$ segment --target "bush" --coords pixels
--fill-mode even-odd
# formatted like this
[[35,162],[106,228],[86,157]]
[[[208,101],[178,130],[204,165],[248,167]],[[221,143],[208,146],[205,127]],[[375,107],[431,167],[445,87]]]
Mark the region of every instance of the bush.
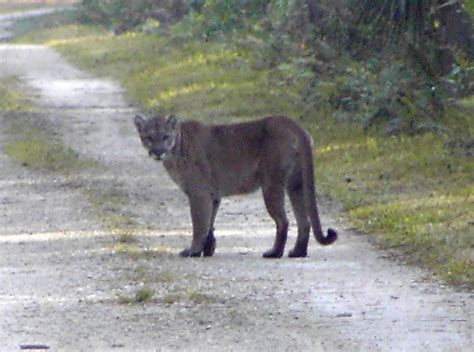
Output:
[[332,80],[311,80],[310,84],[303,89],[302,95],[306,96],[306,110],[325,110],[332,114],[335,119],[344,122],[353,123],[361,125],[367,130],[374,128],[381,129],[389,135],[397,135],[403,133],[416,134],[443,129],[441,123],[445,108],[445,99],[442,88],[424,75],[418,73],[402,60],[393,60],[388,66],[383,59],[373,58],[366,63],[354,63],[339,74]]
[[120,0],[82,0],[79,6],[79,16],[81,21],[88,23],[99,23],[114,30],[114,32],[119,33],[129,30],[144,23],[149,19],[154,19],[166,24],[174,22],[182,18],[187,12],[187,8],[183,0],[136,0],[132,1]]

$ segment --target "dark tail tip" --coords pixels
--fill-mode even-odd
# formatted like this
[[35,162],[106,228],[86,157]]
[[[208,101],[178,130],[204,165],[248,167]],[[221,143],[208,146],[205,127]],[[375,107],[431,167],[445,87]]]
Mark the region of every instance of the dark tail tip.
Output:
[[329,228],[326,236],[321,243],[323,245],[328,245],[332,244],[336,241],[338,236],[337,231],[331,228]]

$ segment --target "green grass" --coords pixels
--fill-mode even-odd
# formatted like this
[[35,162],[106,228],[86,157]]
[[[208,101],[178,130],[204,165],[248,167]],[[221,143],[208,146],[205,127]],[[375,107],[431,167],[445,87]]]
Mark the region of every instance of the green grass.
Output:
[[472,254],[474,246],[474,196],[473,192],[474,178],[474,160],[461,148],[445,146],[446,139],[439,135],[429,134],[412,137],[383,138],[377,135],[368,136],[355,128],[349,134],[329,128],[324,132],[317,132],[323,145],[315,150],[317,178],[321,190],[344,204],[358,228],[370,233],[376,234],[381,243],[390,248],[395,248],[401,251],[408,262],[421,265],[431,270],[450,283],[474,288],[474,269],[472,261]]
[[11,135],[15,135],[5,147],[5,151],[8,156],[22,165],[33,169],[64,173],[70,174],[76,170],[84,168],[85,164],[74,150],[66,147],[59,142],[53,142],[39,129],[33,126],[29,126],[24,124],[20,126],[16,122],[12,122],[9,127]]
[[469,14],[470,14],[473,19],[474,17],[474,0],[465,0],[464,3],[464,7]]
[[[314,137],[318,190],[345,205],[347,213],[358,227],[376,236],[383,245],[399,250],[407,261],[424,266],[452,284],[474,288],[473,241],[474,200],[472,195],[474,162],[469,150],[461,141],[469,141],[473,134],[472,98],[467,98],[460,107],[448,109],[445,118],[448,130],[442,133],[416,136],[387,137],[376,132],[367,133],[356,125],[336,124],[331,112],[321,108],[306,115],[304,121]],[[71,38],[63,26],[47,34],[52,37],[45,41],[67,56],[72,62],[97,74],[110,76],[123,83],[131,100],[152,111],[163,111],[183,117],[209,121],[225,121],[254,118],[270,114],[286,114],[297,118],[303,110],[296,92],[301,82],[293,80],[291,84],[282,84],[282,80],[289,72],[276,69],[258,69],[252,52],[233,45],[194,42],[174,43],[167,38],[137,33],[114,36],[96,28],[80,29],[86,33],[83,37]],[[324,88],[332,85],[329,79],[319,85]]]

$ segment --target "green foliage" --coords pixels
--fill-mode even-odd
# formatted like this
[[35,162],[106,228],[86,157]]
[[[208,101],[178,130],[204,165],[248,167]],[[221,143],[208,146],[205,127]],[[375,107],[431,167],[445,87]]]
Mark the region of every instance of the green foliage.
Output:
[[82,1],[79,7],[80,13],[80,19],[85,22],[95,23],[99,23],[108,27],[117,28],[124,26],[123,30],[132,28],[144,21],[144,16],[150,5],[148,1],[144,0],[133,1],[117,0],[110,1],[96,0],[82,0]]
[[114,32],[119,33],[130,30],[144,23],[151,18],[164,22],[173,22],[182,17],[187,11],[183,1],[169,0],[136,0],[132,1],[120,0],[82,0],[79,6],[79,19],[85,23],[98,23],[114,30]]
[[[473,77],[472,68],[460,59],[445,81],[439,80],[440,72],[447,69],[439,63],[439,47],[433,35],[438,30],[435,24],[439,11],[436,0],[395,0],[351,2],[349,7],[330,5],[324,1],[317,2],[318,19],[312,19],[307,2],[300,0],[242,0],[234,1],[196,0],[182,3],[184,18],[169,29],[174,43],[193,43],[212,40],[225,41],[229,50],[240,52],[253,51],[249,59],[243,58],[251,66],[272,73],[272,83],[283,86],[291,82],[292,88],[306,87],[295,92],[300,96],[294,102],[307,111],[318,109],[330,110],[337,121],[343,120],[362,124],[365,128],[380,127],[390,134],[408,133],[413,134],[444,129],[443,118],[446,107],[446,98],[453,94],[468,94]],[[130,23],[129,28],[143,22],[157,8],[171,8],[164,0],[157,2],[142,0],[128,4],[122,1],[83,0],[82,7],[93,15],[104,14],[95,20],[104,24],[107,19]],[[227,94],[215,80],[205,85],[190,79],[184,91],[169,89],[166,93],[162,78],[152,89],[163,92],[156,97],[138,98],[139,102],[153,109],[176,109],[184,96],[199,99],[204,96],[212,96],[219,100],[217,91]],[[154,75],[152,67],[142,67],[136,78],[145,82]],[[320,89],[336,74],[335,86],[329,97]],[[361,62],[346,60],[340,51],[364,57]],[[390,42],[389,50],[379,51]],[[114,28],[119,24],[106,23]],[[349,16],[358,19],[351,21]]]
[[458,95],[465,96],[474,93],[474,87],[471,86],[474,81],[474,63],[471,63],[465,60],[460,60],[459,64],[454,66],[450,73],[447,75],[447,79],[451,81],[458,91]]
[[223,1],[215,0],[202,1],[199,5],[195,1],[193,7],[194,11],[190,16],[199,27],[203,35],[207,37],[217,32],[232,32],[244,28],[248,20],[255,20],[260,18],[266,13],[266,9],[270,1],[268,0],[241,0],[237,1],[231,0],[225,0]]
[[370,24],[375,27],[377,31],[382,32],[386,35],[395,36],[399,36],[405,33],[410,34],[413,40],[418,41],[431,26],[432,8],[436,5],[436,0],[364,0],[355,2],[361,17],[362,23]]
[[361,36],[357,39],[363,38],[373,47],[382,48],[388,45],[400,46],[407,42],[416,45],[422,45],[428,41],[434,42],[441,49],[455,48],[462,51],[472,59],[474,55],[474,44],[473,37],[474,29],[472,19],[472,0],[466,2],[458,0],[451,1],[447,0],[385,0],[381,1],[373,0],[356,1],[352,0],[352,9],[359,19],[353,30]]
[[473,18],[474,20],[474,0],[465,0],[464,3],[464,7],[469,14],[470,14],[471,18]]
[[394,61],[387,66],[383,61],[374,59],[366,63],[351,62],[351,65],[340,71],[338,76],[331,80],[319,79],[315,81],[311,80],[301,94],[307,96],[306,111],[321,108],[328,111],[336,121],[354,123],[363,127],[368,131],[373,128],[381,129],[385,133],[389,135],[398,135],[403,133],[414,134],[424,133],[430,131],[443,131],[447,125],[444,118],[446,109],[443,89],[434,81],[424,75],[417,74],[415,70],[402,61]]

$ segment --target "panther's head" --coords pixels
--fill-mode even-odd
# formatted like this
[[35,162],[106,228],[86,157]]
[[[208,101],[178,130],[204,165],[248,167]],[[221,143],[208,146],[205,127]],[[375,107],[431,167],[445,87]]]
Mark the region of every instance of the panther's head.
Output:
[[164,160],[171,155],[170,153],[175,145],[178,134],[178,122],[175,116],[170,116],[166,118],[162,116],[157,116],[147,120],[138,115],[134,118],[134,122],[140,136],[141,141],[150,156],[156,160]]

